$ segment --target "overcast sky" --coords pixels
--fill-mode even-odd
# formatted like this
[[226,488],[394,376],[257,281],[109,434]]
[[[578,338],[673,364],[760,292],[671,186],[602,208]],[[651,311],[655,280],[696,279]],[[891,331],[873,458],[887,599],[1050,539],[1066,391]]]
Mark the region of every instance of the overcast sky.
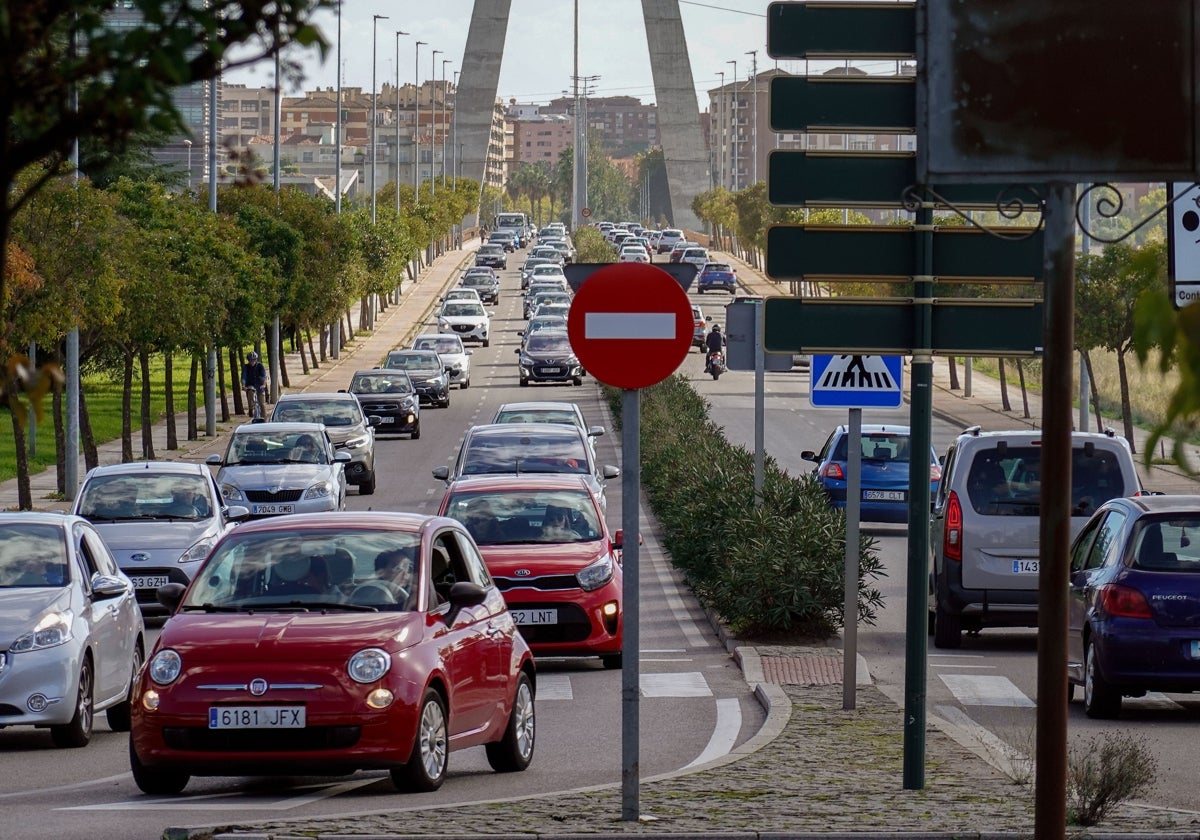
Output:
[[[399,38],[400,83],[413,81],[415,40],[422,41],[419,72],[422,82],[430,77],[431,50],[438,49],[436,78],[442,78],[442,58],[454,61],[445,67],[448,81],[460,66],[474,0],[438,0],[420,3],[412,0],[344,0],[342,19],[343,85],[371,89],[372,15],[387,14],[377,25],[377,86],[396,79],[396,29],[411,33]],[[505,100],[545,103],[570,89],[573,70],[573,0],[512,0],[498,93]],[[766,55],[766,0],[681,0],[680,8],[701,110],[708,104],[706,91],[719,85],[718,71],[726,71],[725,82],[732,81],[734,67],[726,62],[736,59],[738,79],[746,78],[752,58],[744,53],[756,49],[759,71],[776,66]],[[640,0],[580,0],[580,76],[600,76],[595,84],[597,96],[630,95],[653,103],[654,91]],[[336,85],[336,48],[322,64],[314,50],[306,63],[305,89]],[[273,84],[270,64],[231,74],[227,80],[261,87]],[[316,20],[332,44],[336,42],[336,16],[329,14]],[[780,62],[780,68],[799,72],[795,64]]]

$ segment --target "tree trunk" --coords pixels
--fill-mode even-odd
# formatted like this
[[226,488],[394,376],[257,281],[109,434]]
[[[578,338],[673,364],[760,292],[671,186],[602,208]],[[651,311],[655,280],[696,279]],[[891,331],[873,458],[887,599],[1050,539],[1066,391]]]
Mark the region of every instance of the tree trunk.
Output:
[[286,364],[286,357],[281,357],[279,361],[280,377],[281,387],[290,387],[290,379],[288,375],[288,370]]
[[[307,328],[303,334],[305,338],[306,336],[311,363],[311,366],[314,370],[319,368],[316,351],[313,343],[312,330]],[[303,355],[303,346],[300,351]]]
[[1012,410],[1008,392],[1004,360],[1001,356],[998,360],[999,379],[1000,383],[1002,400],[1002,409],[1007,412]]
[[151,394],[150,375],[149,352],[144,348],[139,351],[139,359],[142,382],[140,408],[141,421],[142,457],[146,460],[155,460],[153,437],[153,421],[151,407]]
[[90,422],[90,417],[84,392],[81,387],[79,395],[79,411],[81,440],[85,462],[85,467],[88,471],[99,465],[97,448],[93,431]]
[[950,356],[948,360],[949,382],[949,386],[952,391],[960,390],[960,384],[958,374],[957,360],[954,356]]
[[1031,416],[1029,406],[1028,394],[1026,384],[1023,363],[1019,358],[1013,362],[1017,369],[1023,407],[1023,417],[1028,420]]
[[227,396],[227,386],[224,378],[225,374],[224,369],[224,361],[219,346],[216,350],[217,368],[216,374],[217,380],[216,384],[217,386],[220,409],[220,418],[221,422],[228,422],[230,418],[229,407]]
[[304,374],[308,374],[310,369],[308,358],[305,353],[302,340],[299,349],[299,356],[302,367],[302,371]]
[[122,417],[122,462],[129,462],[133,460],[132,439],[132,395],[133,383],[134,355],[132,350],[126,348],[124,352],[123,367]]
[[346,329],[347,341],[351,340],[355,335],[355,331],[353,323],[351,310],[347,307],[346,314]]
[[66,479],[65,460],[60,453],[65,453],[65,430],[63,414],[63,401],[61,389],[54,389],[52,400],[52,407],[55,443],[56,461],[56,487],[59,494],[66,494]]
[[330,334],[327,325],[321,324],[318,328],[318,342],[320,353],[320,362],[324,362],[328,359],[327,352],[327,344]]
[[1117,355],[1120,389],[1121,411],[1124,435],[1133,453],[1137,454],[1136,442],[1134,436],[1127,367],[1125,361],[1126,348],[1118,348]]
[[27,448],[22,419],[17,411],[10,411],[10,421],[13,429],[18,486],[18,510],[32,510],[32,498]]
[[241,416],[244,412],[242,397],[243,396],[240,381],[240,372],[241,368],[240,353],[240,348],[230,346],[228,352],[230,371],[230,380],[233,397],[234,413]]
[[1092,404],[1091,408],[1095,415],[1096,423],[1096,430],[1101,433],[1104,429],[1104,424],[1101,409],[1100,397],[1097,382],[1093,370],[1089,352],[1084,352],[1084,361],[1087,367],[1090,385],[1091,397]]
[[187,440],[195,440],[199,438],[198,424],[197,385],[199,374],[199,358],[194,352],[191,356],[189,375],[189,382],[187,390]]
[[370,329],[369,314],[369,307],[368,296],[365,296],[360,299],[359,310],[359,320],[360,326],[366,329]]
[[171,451],[179,448],[178,443],[175,414],[173,380],[173,354],[170,350],[164,354],[164,372],[165,376],[164,395],[165,404],[164,408],[166,425],[166,448]]

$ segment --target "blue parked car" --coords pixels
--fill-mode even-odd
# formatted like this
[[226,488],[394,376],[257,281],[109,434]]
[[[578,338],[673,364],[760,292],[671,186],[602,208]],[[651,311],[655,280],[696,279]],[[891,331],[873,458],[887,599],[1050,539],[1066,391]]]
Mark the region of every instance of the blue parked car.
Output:
[[1186,693],[1200,690],[1200,542],[1193,544],[1190,533],[1200,534],[1200,496],[1146,496],[1110,499],[1095,512],[1073,542],[1070,559],[1068,646],[1068,675],[1071,693],[1076,685],[1082,685],[1084,712],[1091,718],[1114,718],[1119,715],[1123,696],[1139,697],[1150,691]]
[[730,264],[717,262],[708,262],[703,267],[697,278],[697,292],[702,293],[710,291],[725,291],[732,295],[736,293],[737,285],[736,272]]
[[[907,522],[909,509],[908,496],[911,445],[908,426],[863,424],[861,431],[861,488],[860,517],[861,521]],[[849,446],[849,427],[842,424],[832,432],[819,453],[807,449],[801,453],[801,458],[817,463],[814,474],[827,493],[832,507],[845,508]],[[941,468],[937,455],[931,447],[927,458],[931,485],[931,498],[936,494],[941,475]]]

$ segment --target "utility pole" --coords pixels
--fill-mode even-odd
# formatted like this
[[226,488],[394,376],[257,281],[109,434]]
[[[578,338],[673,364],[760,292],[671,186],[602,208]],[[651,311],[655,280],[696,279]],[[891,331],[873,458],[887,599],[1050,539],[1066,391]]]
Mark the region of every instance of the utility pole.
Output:
[[441,87],[442,99],[441,103],[442,107],[441,119],[439,121],[439,125],[442,135],[442,148],[441,175],[443,190],[446,186],[446,150],[448,133],[445,126],[446,120],[447,95],[446,78],[446,64],[453,63],[453,60],[443,58],[442,63],[442,83]]
[[752,184],[758,182],[757,171],[757,166],[759,154],[757,140],[757,129],[758,125],[757,114],[757,104],[758,100],[757,89],[757,50],[752,50],[745,53],[752,57],[751,77],[753,81],[752,141],[753,158],[752,167]]
[[573,233],[582,225],[582,210],[584,206],[581,196],[581,150],[585,148],[586,140],[581,142],[581,132],[585,130],[581,119],[579,85],[579,0],[574,0],[573,59],[573,67],[574,117],[575,121],[574,130],[573,176],[571,228]]
[[440,50],[433,50],[431,56],[431,157],[430,187],[431,197],[436,193],[435,160],[436,124],[435,126],[436,114],[433,92],[436,88],[436,56],[444,52]]
[[725,63],[733,64],[732,78],[733,96],[731,110],[732,123],[731,134],[731,173],[732,187],[735,192],[739,189],[738,167],[738,156],[737,152],[738,142],[737,130],[738,126],[737,77],[737,60],[730,60]]
[[[342,69],[341,46],[342,18],[342,0],[339,0],[337,8],[337,24],[336,67],[337,71],[336,90],[335,147],[335,213],[340,215],[342,207],[341,177],[342,173],[342,129],[343,125],[342,108]],[[338,358],[335,351],[333,358]]]
[[715,119],[709,132],[715,131],[717,138],[717,155],[718,183],[721,187],[726,185],[725,174],[725,124],[724,117],[725,71],[717,71],[720,78],[720,86],[716,100],[716,110]]
[[399,42],[400,36],[410,34],[400,30],[396,30],[395,55],[395,144],[395,212],[398,218],[400,214],[400,158],[399,154],[401,133],[400,128],[400,79]]
[[419,54],[420,46],[427,44],[422,41],[417,41],[415,45],[414,70],[414,135],[413,170],[414,206],[419,205],[419,156],[420,152],[419,135]]
[[372,61],[372,75],[371,96],[372,100],[371,117],[372,124],[370,138],[371,148],[369,157],[370,165],[369,187],[371,192],[371,219],[373,226],[376,221],[377,188],[376,183],[377,153],[377,128],[378,124],[377,111],[378,97],[376,83],[376,42],[377,24],[380,19],[388,19],[388,16],[376,14],[373,17]]

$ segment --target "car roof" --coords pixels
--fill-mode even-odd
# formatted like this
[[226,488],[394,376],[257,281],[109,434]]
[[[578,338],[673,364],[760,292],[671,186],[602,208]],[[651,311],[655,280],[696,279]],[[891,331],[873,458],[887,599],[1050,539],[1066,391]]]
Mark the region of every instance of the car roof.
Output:
[[276,531],[306,531],[336,529],[388,529],[413,533],[418,533],[428,527],[454,527],[461,530],[461,524],[448,518],[412,513],[385,511],[334,511],[320,513],[300,514],[243,522],[236,530],[237,535]]
[[[234,434],[306,432],[324,433],[326,429],[325,425],[321,423],[301,422],[265,422],[263,423],[248,423],[240,425],[234,430]],[[353,395],[349,395],[352,399],[356,399]]]
[[563,437],[582,438],[584,433],[575,425],[557,424],[531,423],[493,423],[475,425],[468,432],[468,437],[513,436],[523,433],[536,437]]
[[42,512],[36,511],[12,511],[10,512],[0,512],[0,525],[13,524],[46,524],[64,527],[76,523],[88,524],[86,519],[69,513],[53,511]]
[[[406,376],[408,375],[406,370],[401,368],[394,368],[390,369],[384,368],[373,368],[369,369],[364,369],[356,370],[351,377],[366,376],[394,376],[400,374]],[[412,351],[419,353],[434,352],[432,351]]]
[[526,402],[512,402],[501,404],[497,410],[497,412],[508,410],[530,411],[547,410],[561,410],[566,409],[575,410],[579,408],[576,403],[568,401],[528,401]]
[[280,395],[276,401],[276,404],[291,402],[309,402],[318,400],[347,402],[355,399],[353,395],[342,392],[304,392],[300,393]]
[[196,475],[209,473],[207,466],[200,462],[176,461],[136,461],[125,463],[115,464],[95,467],[88,472],[88,476],[103,476],[121,474],[147,473],[162,474],[187,474]]
[[[861,429],[862,433],[877,433],[910,434],[910,427],[906,425],[892,424],[862,424]],[[839,425],[837,430],[844,433],[848,431],[847,425]]]
[[1138,508],[1147,513],[1188,513],[1200,515],[1200,495],[1182,494],[1180,495],[1145,495],[1117,500],[1110,500],[1110,502],[1120,501]]
[[[413,339],[414,345],[418,340],[429,339],[453,338],[456,339],[461,343],[461,337],[455,333],[424,333],[417,336]],[[427,348],[415,348],[415,347],[410,350],[424,350]]]
[[445,493],[505,489],[521,490],[538,489],[546,490],[569,489],[580,489],[590,494],[590,489],[585,476],[578,473],[522,473],[518,474],[490,474],[458,478],[451,481]]
[[[1045,435],[1044,430],[1029,429],[984,431],[980,426],[972,426],[962,431],[956,440],[960,443],[970,439],[993,440],[999,439],[1027,441],[1040,441]],[[1124,439],[1110,429],[1103,432],[1093,432],[1071,431],[1071,438],[1073,442],[1090,440],[1098,442],[1109,441],[1116,441],[1126,445]]]

